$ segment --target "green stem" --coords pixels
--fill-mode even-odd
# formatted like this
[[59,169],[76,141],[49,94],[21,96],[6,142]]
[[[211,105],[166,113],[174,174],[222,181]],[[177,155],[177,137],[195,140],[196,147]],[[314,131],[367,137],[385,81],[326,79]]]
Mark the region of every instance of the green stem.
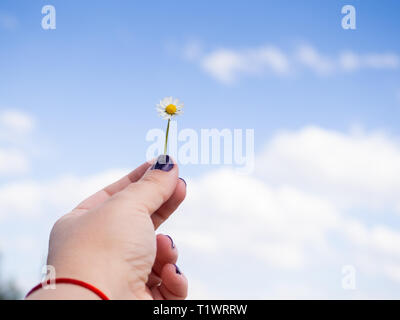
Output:
[[170,119],[168,119],[168,123],[166,133],[165,144],[164,149],[164,153],[166,156],[167,152],[167,146],[168,138],[170,123]]

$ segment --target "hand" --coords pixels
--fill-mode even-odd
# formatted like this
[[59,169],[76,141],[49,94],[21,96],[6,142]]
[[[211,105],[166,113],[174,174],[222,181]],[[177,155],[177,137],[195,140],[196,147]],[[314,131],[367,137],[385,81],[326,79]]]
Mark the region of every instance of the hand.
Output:
[[[102,291],[111,299],[184,299],[187,294],[187,279],[175,265],[178,255],[177,250],[170,237],[162,235],[155,236],[155,231],[176,209],[183,200],[186,193],[186,183],[178,177],[178,167],[169,156],[160,156],[155,164],[145,163],[123,178],[91,196],[80,204],[75,209],[58,220],[51,231],[49,246],[48,265],[55,266],[56,278],[73,278],[90,283]],[[65,284],[58,284],[56,290],[40,290],[32,294],[28,299],[41,299],[96,298],[96,296],[86,289]]]

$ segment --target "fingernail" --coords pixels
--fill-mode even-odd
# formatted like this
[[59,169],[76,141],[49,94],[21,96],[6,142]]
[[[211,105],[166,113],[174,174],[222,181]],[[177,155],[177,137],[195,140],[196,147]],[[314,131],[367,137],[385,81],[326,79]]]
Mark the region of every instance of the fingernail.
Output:
[[171,247],[174,248],[175,248],[175,245],[173,240],[169,235],[165,235],[170,239],[171,243]]
[[185,180],[183,178],[179,177],[179,179],[183,181],[185,184],[186,187],[187,185],[187,184]]
[[174,164],[169,156],[170,155],[161,155],[157,158],[157,162],[151,167],[151,170],[157,169],[159,170],[166,171],[166,172],[171,170],[173,168]]
[[175,265],[176,271],[176,273],[180,275],[181,273],[181,272],[177,265]]

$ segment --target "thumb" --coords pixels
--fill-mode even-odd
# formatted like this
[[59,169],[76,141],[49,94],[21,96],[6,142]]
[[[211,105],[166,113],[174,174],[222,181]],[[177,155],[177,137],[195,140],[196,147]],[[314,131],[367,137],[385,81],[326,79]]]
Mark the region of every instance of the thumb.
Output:
[[150,215],[154,213],[161,205],[169,199],[174,192],[178,181],[178,166],[169,155],[160,155],[155,162],[145,173],[140,180],[131,184],[124,189],[123,192],[126,196],[126,201],[137,210],[146,212]]

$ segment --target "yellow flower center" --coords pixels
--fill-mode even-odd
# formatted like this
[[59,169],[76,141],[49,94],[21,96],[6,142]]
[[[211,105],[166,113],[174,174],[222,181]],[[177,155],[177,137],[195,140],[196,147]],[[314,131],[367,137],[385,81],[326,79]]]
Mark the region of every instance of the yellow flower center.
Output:
[[175,114],[177,110],[177,107],[173,104],[169,104],[165,109],[166,112],[171,115]]

